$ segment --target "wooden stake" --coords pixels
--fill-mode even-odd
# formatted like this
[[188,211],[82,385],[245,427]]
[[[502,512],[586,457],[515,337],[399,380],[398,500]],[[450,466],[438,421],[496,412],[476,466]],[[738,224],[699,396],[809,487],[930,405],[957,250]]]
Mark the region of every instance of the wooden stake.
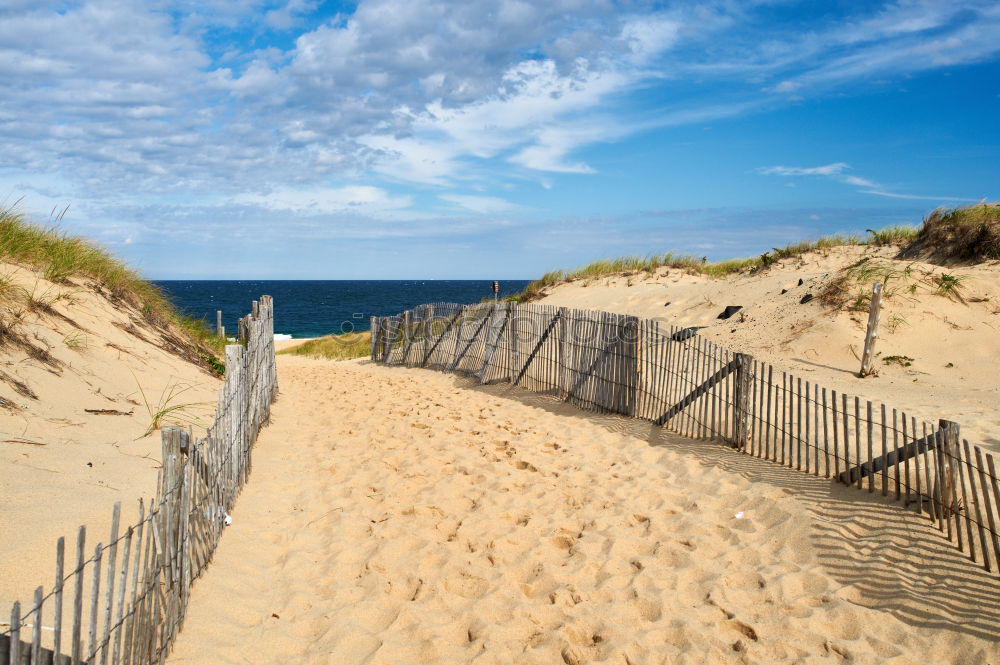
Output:
[[869,316],[868,320],[860,373],[859,376],[863,378],[876,373],[873,368],[875,343],[879,324],[882,301],[882,283],[875,283],[873,286],[873,292],[869,309]]
[[64,559],[65,541],[64,537],[60,537],[57,541],[56,554],[56,567],[54,593],[54,610],[55,614],[54,618],[53,655],[53,662],[58,664],[60,662],[61,650],[62,628],[63,600],[64,574]]
[[82,630],[82,610],[84,577],[83,573],[85,564],[84,553],[85,538],[86,534],[85,527],[81,525],[78,530],[77,545],[77,566],[75,570],[75,593],[74,598],[71,655],[71,662],[75,664],[81,660],[82,654],[81,636]]
[[735,435],[732,445],[740,450],[745,450],[749,441],[750,425],[749,421],[751,392],[753,385],[753,375],[752,366],[753,358],[750,354],[737,353],[734,358],[735,368],[735,392],[733,410],[733,415],[735,426]]

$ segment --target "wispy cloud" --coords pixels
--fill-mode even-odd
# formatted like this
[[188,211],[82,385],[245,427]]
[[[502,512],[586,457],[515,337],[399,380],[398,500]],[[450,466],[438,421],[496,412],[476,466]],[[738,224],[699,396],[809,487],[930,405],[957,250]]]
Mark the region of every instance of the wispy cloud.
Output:
[[516,210],[521,207],[499,197],[470,195],[448,194],[443,194],[438,197],[443,200],[454,204],[463,209],[482,214],[488,214],[508,212]]
[[238,205],[253,205],[272,210],[320,214],[350,211],[366,214],[376,214],[408,208],[413,204],[409,196],[391,196],[385,189],[369,186],[347,186],[336,188],[320,188],[298,189],[287,187],[277,188],[267,193],[245,193],[232,197],[230,203]]
[[794,176],[811,176],[815,175],[824,176],[838,176],[851,167],[843,161],[829,164],[815,167],[793,167],[781,166],[761,167],[758,172],[765,175]]
[[951,201],[962,202],[971,202],[979,199],[965,197],[920,195],[891,192],[875,181],[862,177],[844,173],[852,167],[844,162],[837,162],[814,167],[797,167],[779,166],[761,167],[756,171],[763,175],[775,175],[787,177],[819,176],[864,189],[857,190],[862,193],[897,199]]
[[877,190],[861,190],[862,193],[898,199],[944,201],[967,202],[975,202],[981,200],[973,198],[948,196],[939,196],[919,195],[896,193]]

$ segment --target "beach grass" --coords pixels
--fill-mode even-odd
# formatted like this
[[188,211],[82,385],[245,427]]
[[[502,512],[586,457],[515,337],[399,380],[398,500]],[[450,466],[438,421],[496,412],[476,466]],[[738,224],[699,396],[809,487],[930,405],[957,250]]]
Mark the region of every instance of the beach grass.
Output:
[[363,357],[368,357],[370,353],[371,336],[370,332],[362,332],[328,336],[306,341],[301,344],[281,350],[278,354],[303,356],[315,358],[339,360],[346,360]]
[[[57,284],[74,284],[100,292],[113,301],[122,301],[136,308],[147,321],[161,328],[174,330],[193,347],[192,351],[200,360],[211,365],[210,358],[221,352],[225,344],[204,321],[187,316],[178,311],[158,287],[142,278],[122,261],[92,241],[68,234],[55,226],[42,226],[27,220],[23,213],[9,207],[0,209],[0,261],[36,270],[46,279]],[[8,287],[0,289],[4,294],[4,306],[0,313],[0,325],[8,329],[23,320],[20,304],[36,310],[38,300],[33,293]],[[10,279],[0,276],[0,283],[6,284]]]
[[782,248],[776,248],[757,257],[710,262],[706,258],[688,254],[678,254],[671,252],[643,257],[634,256],[598,261],[574,271],[551,271],[531,283],[520,293],[509,297],[508,301],[527,302],[539,297],[544,289],[557,283],[614,276],[642,274],[651,275],[660,269],[677,269],[692,273],[721,278],[736,273],[764,269],[779,260],[791,258],[810,252],[838,246],[867,244],[859,237],[837,235],[823,237],[816,241],[795,243]]
[[929,214],[910,245],[903,252],[904,256],[926,258],[942,262],[970,262],[1000,259],[1000,204],[987,203],[950,209],[940,208]]
[[512,302],[528,302],[539,298],[547,287],[564,282],[641,274],[651,275],[662,268],[683,270],[689,273],[721,278],[734,274],[765,270],[778,261],[796,258],[806,253],[844,246],[893,246],[901,248],[900,257],[919,256],[964,260],[1000,259],[1000,204],[979,204],[952,209],[937,209],[925,218],[922,227],[898,225],[879,230],[867,229],[866,236],[836,234],[775,248],[756,257],[710,262],[706,258],[687,254],[668,253],[645,256],[631,256],[598,261],[573,271],[558,270],[549,272],[531,283],[520,293],[509,297]]

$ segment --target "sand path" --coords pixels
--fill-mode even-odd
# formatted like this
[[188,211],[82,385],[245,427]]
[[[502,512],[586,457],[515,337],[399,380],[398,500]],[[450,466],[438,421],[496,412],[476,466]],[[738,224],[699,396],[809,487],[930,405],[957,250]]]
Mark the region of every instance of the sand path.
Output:
[[866,495],[734,453],[717,444],[676,439],[643,423],[581,412],[556,401],[507,387],[473,388],[465,378],[429,371],[278,357],[282,393],[256,447],[254,470],[207,574],[195,584],[188,618],[170,661],[176,663],[484,664],[543,663],[984,663],[1000,663],[1000,583],[981,575],[946,544],[926,537],[932,530]]

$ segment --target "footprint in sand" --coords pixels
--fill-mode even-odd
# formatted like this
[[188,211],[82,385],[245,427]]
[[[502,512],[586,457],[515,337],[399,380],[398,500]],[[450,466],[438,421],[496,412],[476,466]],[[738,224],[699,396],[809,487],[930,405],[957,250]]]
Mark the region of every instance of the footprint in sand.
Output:
[[444,587],[447,592],[469,599],[477,599],[484,595],[489,588],[489,583],[484,579],[474,575],[466,571],[461,571],[457,575],[447,578],[444,582]]
[[391,597],[407,601],[415,601],[419,595],[423,585],[423,579],[408,577],[394,579],[389,579],[386,583],[386,591]]

